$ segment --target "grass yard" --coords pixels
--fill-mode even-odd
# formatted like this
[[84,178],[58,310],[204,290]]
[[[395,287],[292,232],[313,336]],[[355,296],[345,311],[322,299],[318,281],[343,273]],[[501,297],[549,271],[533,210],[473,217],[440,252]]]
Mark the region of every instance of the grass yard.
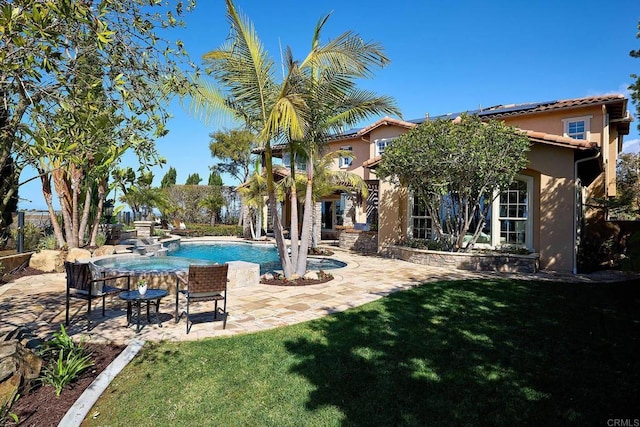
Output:
[[430,283],[327,318],[260,333],[194,342],[148,344],[113,382],[91,411],[84,425],[137,426],[177,425],[278,426],[386,425],[390,426],[459,425],[607,425],[608,419],[640,419],[640,281],[620,284],[575,284],[505,280],[477,280]]

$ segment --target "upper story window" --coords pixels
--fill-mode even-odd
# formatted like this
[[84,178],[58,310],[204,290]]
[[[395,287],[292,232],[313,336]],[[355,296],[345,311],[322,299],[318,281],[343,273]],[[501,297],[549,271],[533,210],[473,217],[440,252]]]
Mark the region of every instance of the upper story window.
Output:
[[590,120],[593,116],[585,116],[581,117],[578,117],[563,119],[564,129],[564,136],[569,137],[574,139],[587,140],[589,139],[590,127]]
[[383,154],[386,147],[390,146],[394,138],[383,138],[375,140],[376,147],[375,148],[375,156],[379,156]]
[[[282,160],[283,164],[286,168],[290,168],[291,166],[291,158],[289,153],[283,153]],[[296,161],[296,170],[306,170],[306,161],[303,159],[297,158]]]
[[[339,159],[339,167],[342,168],[346,168],[352,165],[353,159],[353,157],[340,156]],[[350,146],[345,146],[340,148],[340,150],[353,152],[353,148]]]

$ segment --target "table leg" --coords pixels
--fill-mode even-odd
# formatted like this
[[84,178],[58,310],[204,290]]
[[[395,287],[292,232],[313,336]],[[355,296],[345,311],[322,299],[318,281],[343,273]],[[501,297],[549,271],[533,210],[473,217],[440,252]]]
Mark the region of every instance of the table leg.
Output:
[[141,307],[141,301],[137,300],[136,299],[137,309],[137,323],[136,332],[137,334],[140,330],[140,325]]
[[152,302],[149,300],[147,300],[146,303],[147,319],[148,324],[150,321],[150,313],[149,304]]
[[128,301],[127,302],[127,327],[131,324],[132,308],[132,304],[130,300]]
[[159,316],[159,309],[160,299],[156,300],[156,316],[157,322],[159,327],[162,327],[161,322]]

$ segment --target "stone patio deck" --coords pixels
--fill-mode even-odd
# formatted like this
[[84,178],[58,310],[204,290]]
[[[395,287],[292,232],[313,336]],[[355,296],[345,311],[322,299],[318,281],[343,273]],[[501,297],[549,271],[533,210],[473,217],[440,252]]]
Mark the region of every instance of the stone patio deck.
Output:
[[[211,322],[212,304],[194,307],[193,313],[209,312],[209,316],[193,326],[187,336],[184,317],[176,325],[174,321],[175,297],[170,295],[162,300],[160,307],[161,328],[156,323],[145,324],[137,335],[134,326],[126,327],[126,304],[117,297],[107,301],[106,316],[102,318],[98,301],[92,314],[95,326],[90,332],[86,331],[86,306],[84,301],[72,299],[71,322],[67,330],[71,336],[84,336],[91,342],[107,342],[127,344],[134,338],[154,341],[167,340],[171,341],[191,340],[259,331],[306,321],[361,305],[397,291],[410,288],[425,282],[479,278],[511,277],[571,281],[594,281],[617,280],[628,277],[607,275],[585,276],[560,275],[545,272],[530,275],[501,273],[483,273],[424,266],[403,261],[372,256],[363,256],[337,250],[332,257],[348,263],[347,267],[331,271],[335,279],[325,284],[297,287],[274,286],[255,284],[229,290],[228,305],[229,316],[226,329],[222,330],[222,321]],[[0,336],[21,327],[44,339],[59,331],[65,316],[65,273],[52,273],[25,277],[0,287]],[[184,300],[180,308],[184,310]]]

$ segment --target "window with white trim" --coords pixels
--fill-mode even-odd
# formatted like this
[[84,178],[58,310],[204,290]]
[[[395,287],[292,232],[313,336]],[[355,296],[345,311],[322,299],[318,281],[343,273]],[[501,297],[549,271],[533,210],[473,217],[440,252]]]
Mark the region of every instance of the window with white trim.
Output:
[[[283,166],[287,168],[291,168],[291,157],[289,153],[283,153],[282,160]],[[296,170],[306,170],[306,160],[298,158],[296,160]]]
[[394,138],[382,138],[380,139],[376,139],[375,142],[376,146],[375,149],[375,156],[379,156],[383,154],[386,147],[390,146]]
[[501,192],[494,202],[492,220],[494,222],[492,230],[494,244],[498,246],[517,246],[526,247],[532,250],[532,219],[530,214],[531,208],[533,181],[532,177],[522,176],[514,181],[507,189]]
[[589,116],[577,117],[564,119],[562,120],[564,125],[564,136],[569,137],[575,139],[584,140],[588,140],[590,135],[590,120],[593,116]]
[[432,221],[429,215],[425,204],[418,199],[415,195],[411,200],[410,212],[412,212],[410,226],[409,235],[415,239],[432,239]]
[[[346,168],[352,165],[353,159],[353,157],[346,157],[340,156],[339,159],[339,167],[342,168]],[[345,146],[340,148],[340,150],[353,152],[353,150],[352,146]]]

